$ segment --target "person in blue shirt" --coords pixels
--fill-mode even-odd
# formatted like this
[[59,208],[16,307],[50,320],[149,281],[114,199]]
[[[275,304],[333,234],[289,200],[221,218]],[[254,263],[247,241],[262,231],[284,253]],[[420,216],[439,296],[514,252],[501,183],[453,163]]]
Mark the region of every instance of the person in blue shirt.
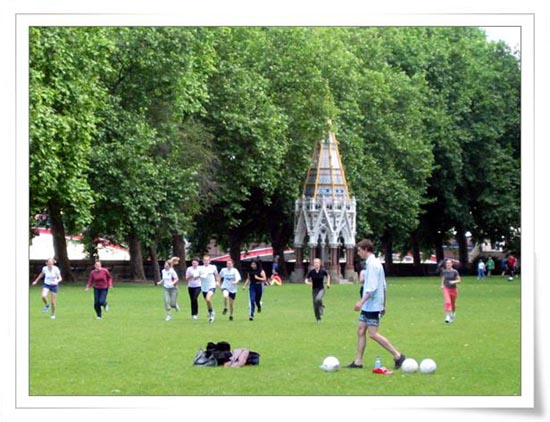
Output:
[[357,244],[358,254],[362,259],[366,259],[365,268],[363,290],[363,297],[354,305],[354,310],[360,312],[359,321],[357,332],[358,339],[357,344],[357,352],[356,357],[353,362],[346,366],[349,368],[363,368],[363,357],[366,347],[367,335],[390,353],[393,357],[395,364],[394,369],[400,369],[402,364],[405,359],[405,355],[398,351],[387,338],[381,335],[378,331],[381,316],[385,314],[386,287],[385,274],[381,262],[375,257],[373,243],[368,239],[364,239]]

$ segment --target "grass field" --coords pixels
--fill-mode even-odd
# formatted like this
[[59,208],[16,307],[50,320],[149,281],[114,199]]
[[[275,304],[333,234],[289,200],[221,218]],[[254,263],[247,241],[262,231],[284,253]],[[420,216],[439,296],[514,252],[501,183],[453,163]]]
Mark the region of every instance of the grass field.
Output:
[[[235,321],[229,321],[222,313],[222,296],[219,290],[215,297],[216,321],[208,324],[205,305],[201,296],[199,321],[191,320],[186,286],[180,287],[179,300],[181,311],[170,321],[164,321],[162,289],[149,284],[119,283],[109,294],[110,310],[102,320],[96,320],[93,308],[93,292],[84,292],[84,285],[60,287],[56,321],[41,313],[40,286],[30,288],[29,367],[30,396],[64,395],[133,396],[280,395],[313,396],[317,395],[398,396],[521,396],[521,324],[520,279],[511,283],[499,276],[481,281],[465,276],[459,288],[456,322],[444,324],[443,300],[438,278],[389,278],[387,309],[380,330],[404,354],[419,360],[429,357],[437,361],[438,369],[434,375],[407,374],[397,371],[391,376],[372,374],[371,368],[376,356],[381,355],[383,365],[393,369],[392,356],[371,340],[367,340],[364,369],[353,370],[344,368],[330,374],[318,368],[326,356],[335,355],[343,366],[352,361],[355,356],[357,316],[352,307],[359,297],[359,285],[333,285],[325,297],[326,310],[322,324],[317,324],[313,314],[310,286],[299,284],[267,287],[263,297],[264,309],[252,323],[247,318],[248,292],[240,289],[237,295]],[[240,368],[194,367],[191,362],[197,350],[208,342],[229,341],[232,348],[245,347],[261,353],[260,365]]]

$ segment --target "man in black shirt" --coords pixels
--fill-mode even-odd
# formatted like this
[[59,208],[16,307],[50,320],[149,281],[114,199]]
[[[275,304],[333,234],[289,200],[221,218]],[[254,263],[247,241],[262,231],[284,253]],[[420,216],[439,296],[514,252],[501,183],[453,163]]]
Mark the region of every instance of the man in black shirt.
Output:
[[321,260],[317,258],[313,261],[314,267],[309,271],[304,281],[307,285],[312,285],[312,295],[314,312],[317,322],[320,323],[324,307],[323,303],[323,299],[325,291],[324,289],[325,279],[327,288],[330,288],[330,276],[325,270],[321,268]]

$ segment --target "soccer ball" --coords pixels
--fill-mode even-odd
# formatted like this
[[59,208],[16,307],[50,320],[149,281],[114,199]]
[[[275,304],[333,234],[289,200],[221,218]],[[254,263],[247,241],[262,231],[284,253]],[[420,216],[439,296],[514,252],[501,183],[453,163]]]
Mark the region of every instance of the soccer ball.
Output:
[[437,368],[437,366],[434,360],[428,358],[421,361],[419,368],[421,373],[424,374],[431,374],[435,372]]
[[514,279],[511,275],[508,279],[509,282],[512,282]]
[[336,357],[332,356],[329,356],[324,359],[323,364],[319,367],[322,369],[328,372],[333,372],[338,370],[340,365],[339,361]]
[[403,363],[401,367],[402,372],[407,373],[413,373],[417,371],[418,369],[418,364],[416,360],[412,358],[406,358]]

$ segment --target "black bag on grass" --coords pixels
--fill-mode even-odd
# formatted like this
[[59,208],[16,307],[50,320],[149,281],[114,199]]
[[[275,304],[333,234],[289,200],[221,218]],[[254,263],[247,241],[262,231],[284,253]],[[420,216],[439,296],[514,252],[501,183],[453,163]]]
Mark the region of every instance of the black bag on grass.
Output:
[[246,365],[259,365],[260,359],[260,354],[257,352],[253,351],[249,351],[249,354],[246,363]]

